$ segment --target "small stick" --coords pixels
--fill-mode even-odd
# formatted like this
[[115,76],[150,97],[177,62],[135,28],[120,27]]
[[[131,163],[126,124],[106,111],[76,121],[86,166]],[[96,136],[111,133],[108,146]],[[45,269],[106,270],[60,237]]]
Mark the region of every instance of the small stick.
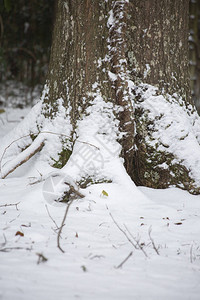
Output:
[[60,239],[62,230],[65,224],[64,225],[68,212],[70,207],[73,201],[74,200],[70,200],[67,205],[63,219],[60,227],[58,232],[57,239],[57,246],[62,253],[66,253],[65,252],[61,247],[60,244]]
[[158,255],[160,255],[158,249],[155,245],[153,238],[151,237],[151,233],[152,229],[150,225],[149,231],[148,234],[149,232],[149,237],[152,244],[153,248],[157,254]]
[[45,205],[47,212],[50,218],[53,222],[55,224],[57,231],[59,228],[57,224],[50,214],[49,210],[47,205]]
[[[114,218],[110,212],[109,213],[109,214],[112,219],[114,223],[117,227],[125,236],[129,242],[129,244],[130,242],[132,246],[136,249],[137,249],[137,247],[128,236],[126,232],[121,228]],[[107,208],[108,210],[108,207]]]
[[17,211],[18,209],[18,207],[17,207],[20,202],[17,203],[9,204],[0,205],[0,207],[4,207],[15,206]]
[[[135,242],[137,243],[135,245],[132,240],[129,237],[125,231],[125,230],[122,229],[116,221],[110,212],[109,213],[109,214],[111,217],[113,221],[117,227],[125,236],[131,245],[136,249],[138,249],[139,246],[139,248],[143,253],[147,258],[148,256],[147,254],[141,246],[136,240]],[[108,206],[106,206],[106,207],[109,212]],[[133,237],[132,234],[131,236]],[[135,240],[135,238],[133,239]],[[130,235],[130,232],[129,233]]]
[[129,230],[125,224],[124,225],[126,229],[130,235],[134,240],[141,251],[143,252],[146,257],[148,257],[147,253],[146,252],[141,245],[137,239],[136,241],[136,239]]
[[40,264],[42,261],[43,263],[48,261],[48,259],[41,253],[36,253],[37,256],[38,254],[38,259],[37,264]]
[[8,252],[12,250],[27,250],[31,251],[32,249],[33,248],[29,248],[17,247],[4,247],[6,248],[2,248],[1,247],[0,252]]
[[122,268],[122,267],[127,260],[132,256],[133,252],[130,252],[128,256],[116,267],[115,268],[117,269]]

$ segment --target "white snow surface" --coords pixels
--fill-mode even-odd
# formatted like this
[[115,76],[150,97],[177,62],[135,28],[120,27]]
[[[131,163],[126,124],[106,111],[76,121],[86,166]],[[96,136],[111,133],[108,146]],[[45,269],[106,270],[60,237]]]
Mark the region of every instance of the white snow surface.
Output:
[[[32,159],[6,178],[0,181],[0,299],[8,300],[83,299],[147,299],[158,300],[162,299],[179,300],[199,299],[200,289],[200,196],[194,196],[185,191],[174,188],[163,190],[158,190],[142,187],[137,188],[127,175],[118,158],[118,154],[111,151],[115,148],[115,121],[109,123],[113,129],[110,141],[104,141],[104,122],[100,128],[93,127],[92,118],[87,117],[79,128],[79,141],[85,132],[85,142],[90,141],[94,146],[77,142],[73,160],[80,162],[80,157],[76,157],[81,146],[87,146],[86,150],[96,147],[101,148],[103,159],[107,159],[107,163],[102,167],[108,176],[113,175],[113,183],[104,183],[92,185],[81,191],[86,197],[74,201],[70,207],[62,232],[60,241],[64,254],[57,248],[57,237],[58,231],[56,225],[60,227],[67,204],[51,202],[45,193],[48,179],[44,181],[45,177],[36,176],[38,166],[40,174],[46,174],[53,169]],[[71,166],[67,166],[56,174],[66,176],[69,182],[72,176],[79,173]],[[7,123],[5,119],[1,125],[0,138],[5,142],[2,138],[15,124]],[[94,119],[99,112],[100,106],[95,105],[90,108]],[[22,111],[9,112],[19,119]],[[39,255],[43,255],[48,261],[39,261]],[[104,111],[109,111],[109,103]],[[90,132],[86,131],[90,122]],[[25,235],[15,235],[18,231]],[[97,134],[91,142],[91,136]],[[52,186],[52,195],[56,186]],[[97,102],[102,102],[98,95]],[[16,206],[5,206],[20,203]],[[104,118],[108,117],[105,112]]]

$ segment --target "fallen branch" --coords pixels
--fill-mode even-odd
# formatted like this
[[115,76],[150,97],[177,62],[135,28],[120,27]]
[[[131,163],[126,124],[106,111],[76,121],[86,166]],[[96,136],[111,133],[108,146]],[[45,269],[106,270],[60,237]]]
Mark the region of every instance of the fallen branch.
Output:
[[65,253],[65,251],[61,248],[60,243],[60,239],[63,227],[64,227],[66,218],[70,207],[73,201],[74,200],[70,200],[67,204],[67,205],[63,219],[60,227],[58,232],[57,239],[57,246],[62,253]]
[[17,203],[9,204],[0,205],[0,207],[4,207],[15,206],[17,211],[18,209],[18,207],[16,206],[18,206],[20,202]]
[[[14,161],[17,160],[18,162],[18,156],[23,153],[25,155],[22,155],[23,158],[18,163],[16,162],[12,168],[11,168],[3,175],[0,177],[3,179],[21,165],[28,161],[28,160],[43,148],[45,138],[43,138],[39,146],[35,148],[34,147],[35,145],[37,140],[40,138],[40,134],[51,134],[59,136],[63,136],[69,138],[71,138],[70,137],[64,134],[47,131],[40,131],[36,139],[23,151],[20,153]],[[30,134],[21,137],[11,142],[4,150],[0,160],[0,173],[2,173],[2,161],[4,156],[6,152],[11,146],[12,145],[18,141],[24,138],[30,137]],[[87,142],[77,140],[76,142],[82,143],[96,148],[96,149],[100,150],[99,147]],[[27,153],[32,147],[33,149],[29,155]],[[11,161],[11,162],[13,166],[13,161]]]
[[10,169],[8,166],[7,168],[8,170],[2,175],[2,179],[3,179],[11,173],[17,168],[26,162],[33,156],[43,148],[44,144],[44,139],[42,139],[38,137],[38,138],[35,139],[32,144],[17,156],[17,158],[12,161],[11,160],[10,166],[11,164]]
[[2,248],[1,247],[0,252],[8,252],[14,250],[26,250],[31,251],[32,249],[32,247],[28,248],[27,246],[27,248],[19,247],[4,247],[6,248]]
[[133,252],[130,252],[128,256],[116,267],[115,268],[117,269],[122,268],[122,267],[127,260],[132,256]]

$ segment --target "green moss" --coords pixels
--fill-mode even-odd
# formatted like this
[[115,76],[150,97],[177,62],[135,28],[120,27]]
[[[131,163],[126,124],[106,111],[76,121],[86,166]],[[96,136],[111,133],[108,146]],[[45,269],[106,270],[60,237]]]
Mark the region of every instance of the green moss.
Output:
[[90,176],[88,177],[84,177],[78,182],[78,186],[81,188],[85,188],[93,184],[108,183],[112,183],[112,180],[104,178],[98,179],[94,179],[96,178]]
[[64,149],[59,153],[58,154],[59,157],[58,160],[56,160],[52,158],[52,159],[54,162],[54,164],[52,166],[56,168],[60,169],[66,164],[70,157],[72,153],[72,151],[71,150],[66,148],[67,149]]
[[33,142],[35,140],[38,135],[31,133],[30,132],[30,137],[32,140]]

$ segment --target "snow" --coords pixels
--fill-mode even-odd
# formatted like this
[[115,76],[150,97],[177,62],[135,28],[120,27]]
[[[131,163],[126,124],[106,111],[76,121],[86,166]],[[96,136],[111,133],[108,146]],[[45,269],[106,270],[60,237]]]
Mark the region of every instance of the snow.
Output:
[[146,78],[150,70],[150,68],[149,64],[146,64],[146,70],[144,72],[144,78]]
[[[135,105],[146,112],[148,115],[149,120],[153,121],[154,127],[153,134],[146,137],[146,143],[160,151],[172,153],[176,158],[172,163],[183,163],[190,172],[191,178],[194,178],[196,186],[200,186],[200,149],[199,145],[200,137],[199,132],[200,120],[198,115],[191,105],[186,107],[182,99],[175,94],[171,96],[156,95],[156,88],[150,85],[145,85],[146,91],[142,92],[143,83],[138,88],[137,93],[142,93],[144,101]],[[157,145],[159,141],[159,145]]]
[[112,81],[116,81],[117,79],[117,75],[109,71],[108,73],[109,77],[111,80]]
[[[60,227],[67,204],[50,202],[45,192],[45,183],[49,179],[35,171],[40,165],[39,173],[52,175],[48,172],[54,168],[47,168],[43,155],[43,162],[32,159],[0,182],[0,299],[5,300],[58,299],[175,299],[188,300],[199,299],[200,287],[200,196],[194,196],[185,191],[175,188],[171,188],[164,190],[158,190],[142,187],[137,188],[127,175],[122,165],[115,155],[111,155],[106,148],[100,152],[107,160],[103,167],[103,171],[109,176],[113,176],[113,183],[94,184],[81,191],[86,196],[82,199],[74,200],[70,207],[62,232],[60,241],[64,254],[57,248],[57,235],[58,231],[54,222]],[[92,127],[92,122],[83,141],[87,142],[93,136],[92,144],[103,148],[103,126],[94,139],[94,134],[98,128]],[[1,140],[5,142],[7,138],[11,141],[13,137],[13,130],[3,139],[3,135],[16,126],[16,123],[7,123],[4,113],[4,123],[0,124],[1,128]],[[61,178],[66,176],[68,182],[78,172],[69,166],[57,171]],[[80,142],[86,132],[87,124],[93,120],[89,116],[81,121],[78,133]],[[94,119],[98,115],[102,100],[100,95],[96,95],[96,101],[90,108]],[[109,149],[115,149],[116,120],[112,119],[109,123],[113,130],[109,144]],[[28,110],[10,110],[9,114],[13,115],[20,120],[23,111],[26,115]],[[61,126],[62,110],[55,121],[59,124],[58,133],[68,127],[67,123]],[[86,145],[89,149],[94,147],[77,141],[74,155],[78,153],[81,146]],[[112,109],[108,103],[104,110],[104,119],[108,118]],[[27,124],[25,118],[23,125],[19,125],[20,133],[24,135]],[[33,111],[28,119],[33,121]],[[41,254],[48,260],[42,261]],[[20,203],[12,206],[2,206],[16,203]],[[15,235],[18,231],[25,235]],[[137,247],[137,242],[144,251]],[[121,268],[117,266],[124,262]]]

